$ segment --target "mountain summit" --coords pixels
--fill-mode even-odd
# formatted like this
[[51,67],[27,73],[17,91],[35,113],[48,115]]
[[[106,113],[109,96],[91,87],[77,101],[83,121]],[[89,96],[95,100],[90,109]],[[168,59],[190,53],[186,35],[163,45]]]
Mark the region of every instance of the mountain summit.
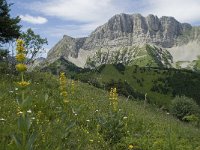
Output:
[[[139,14],[117,14],[110,19],[103,25],[98,27],[91,33],[89,37],[75,38],[65,35],[63,37],[48,53],[47,61],[51,63],[57,60],[61,57],[71,62],[80,67],[95,66],[107,63],[121,63],[132,64],[136,63],[138,66],[138,60],[143,61],[147,61],[141,65],[147,65],[152,64],[152,61],[156,62],[161,61],[158,63],[169,66],[173,63],[173,49],[176,48],[176,51],[180,51],[184,45],[187,49],[187,44],[191,45],[191,42],[195,42],[195,44],[200,45],[199,43],[200,39],[200,27],[193,27],[187,23],[182,23],[178,22],[175,18],[163,16],[164,17],[159,18],[156,16],[151,14],[145,17]],[[197,46],[192,48],[200,55],[199,45]],[[188,51],[191,50],[189,45],[188,47]],[[156,58],[159,57],[159,60]],[[148,61],[145,60],[148,58]]]

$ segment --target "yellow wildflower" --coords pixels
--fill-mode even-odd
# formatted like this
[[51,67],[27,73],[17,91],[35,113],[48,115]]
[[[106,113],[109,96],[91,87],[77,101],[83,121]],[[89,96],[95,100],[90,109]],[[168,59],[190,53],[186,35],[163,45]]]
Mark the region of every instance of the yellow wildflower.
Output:
[[65,91],[63,91],[59,94],[62,96],[66,97],[67,96],[67,92]]
[[25,55],[22,53],[20,53],[16,55],[16,60],[19,62],[23,62],[25,59]]
[[111,88],[109,99],[111,100],[110,105],[114,106],[113,107],[113,110],[116,111],[117,111],[118,105],[118,98],[117,89],[115,88]]
[[63,100],[64,103],[68,103],[69,101],[66,99]]
[[24,45],[24,41],[20,39],[17,40],[17,45],[16,50],[19,52],[17,53],[21,53],[25,51]]
[[17,84],[21,87],[27,87],[30,83],[31,82],[22,81],[21,82],[17,82]]
[[128,147],[128,149],[133,149],[134,147],[131,143]]
[[63,100],[64,103],[68,103],[69,101],[67,99],[67,94],[66,87],[67,89],[66,85],[67,87],[66,83],[67,85],[67,80],[64,72],[61,72],[60,75],[60,79],[59,77],[60,81],[60,95],[63,96],[64,99]]
[[22,46],[17,46],[16,51],[17,49],[18,53],[20,53],[25,52],[25,48]]
[[17,45],[23,45],[24,43],[25,42],[21,39],[17,39],[16,43],[17,41]]
[[22,72],[26,71],[27,70],[27,66],[25,64],[19,63],[21,64],[17,64],[16,67],[17,71]]

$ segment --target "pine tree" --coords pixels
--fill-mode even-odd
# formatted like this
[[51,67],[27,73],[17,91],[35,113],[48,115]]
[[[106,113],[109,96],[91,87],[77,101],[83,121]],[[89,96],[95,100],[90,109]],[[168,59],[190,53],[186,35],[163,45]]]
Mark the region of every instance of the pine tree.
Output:
[[15,17],[16,18],[11,18],[10,13],[10,9],[11,11],[10,6],[13,4],[9,4],[5,1],[7,0],[0,0],[0,45],[8,42],[14,40],[14,39],[19,37],[20,35],[20,30],[21,26],[19,24],[20,20],[19,16]]

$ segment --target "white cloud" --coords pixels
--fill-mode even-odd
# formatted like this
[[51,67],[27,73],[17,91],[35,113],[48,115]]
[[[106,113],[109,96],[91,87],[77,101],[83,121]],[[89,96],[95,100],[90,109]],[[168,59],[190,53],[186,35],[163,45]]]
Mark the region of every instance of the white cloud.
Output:
[[70,20],[82,22],[96,22],[103,23],[113,15],[122,11],[121,8],[114,4],[113,0],[46,0],[42,2],[37,2],[33,3],[32,8],[37,11],[39,11],[49,16],[53,16],[66,20]]
[[31,5],[34,10],[44,13],[46,15],[52,16],[60,18],[67,20],[71,20],[75,21],[84,22],[102,23],[106,22],[109,18],[115,14],[124,12],[125,13],[140,13],[144,15],[153,14],[160,16],[174,16],[178,20],[182,22],[189,22],[191,23],[199,21],[200,15],[200,0],[139,0],[141,1],[135,0],[122,0],[124,1],[118,0],[45,0],[38,2],[33,2]]
[[[178,21],[182,22],[195,23],[199,22],[200,14],[200,0],[122,0],[62,0],[39,0],[34,2],[26,4],[27,8],[33,10],[38,13],[64,20],[66,23],[65,25],[61,24],[51,27],[47,27],[44,31],[48,36],[55,37],[61,37],[65,34],[74,37],[88,36],[96,27],[103,24],[110,18],[114,15],[120,13],[140,13],[145,16],[149,14],[153,14],[159,16],[171,16],[175,17]],[[29,15],[24,15],[26,16],[21,16],[22,20],[27,22],[34,23],[42,24],[47,22],[47,19],[42,17],[33,17]]]
[[39,16],[35,17],[27,14],[25,15],[20,15],[21,20],[29,23],[36,24],[45,24],[48,20],[46,18]]
[[90,24],[72,25],[57,25],[52,27],[48,27],[44,29],[46,30],[39,31],[46,35],[50,36],[51,37],[55,37],[60,38],[64,35],[67,35],[73,37],[87,37],[93,29],[94,30],[98,25],[99,24],[95,24],[89,23]]
[[200,1],[198,0],[152,0],[147,0],[148,8],[147,6],[143,12],[144,14],[148,14],[151,13],[160,16],[171,16],[175,17],[178,21],[182,22],[186,22],[191,23],[199,22],[200,14]]

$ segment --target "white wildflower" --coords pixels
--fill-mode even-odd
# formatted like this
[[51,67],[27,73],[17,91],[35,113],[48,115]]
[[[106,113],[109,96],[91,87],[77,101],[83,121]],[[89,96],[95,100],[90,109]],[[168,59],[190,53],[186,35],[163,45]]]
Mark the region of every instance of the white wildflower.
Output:
[[124,117],[123,118],[123,119],[127,119],[129,117],[126,116]]
[[21,112],[20,110],[19,114],[23,114],[22,110]]
[[0,118],[0,121],[5,121],[5,119],[4,118]]
[[26,112],[28,113],[32,113],[32,111],[30,109]]

